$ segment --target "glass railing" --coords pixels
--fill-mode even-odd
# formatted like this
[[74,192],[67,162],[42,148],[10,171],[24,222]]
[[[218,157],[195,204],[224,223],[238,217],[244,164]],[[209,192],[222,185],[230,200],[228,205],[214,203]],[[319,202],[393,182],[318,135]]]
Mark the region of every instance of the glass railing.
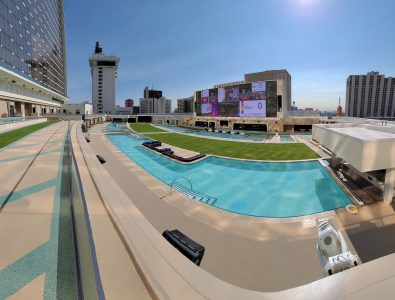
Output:
[[59,260],[64,262],[58,271],[58,296],[62,299],[66,294],[69,299],[104,299],[104,294],[101,284],[94,246],[88,211],[77,164],[72,148],[69,129],[64,148],[60,212],[59,237]]
[[31,117],[14,117],[0,118],[0,125],[3,124],[14,123],[18,122],[22,122],[31,120],[41,118],[39,117],[33,116]]

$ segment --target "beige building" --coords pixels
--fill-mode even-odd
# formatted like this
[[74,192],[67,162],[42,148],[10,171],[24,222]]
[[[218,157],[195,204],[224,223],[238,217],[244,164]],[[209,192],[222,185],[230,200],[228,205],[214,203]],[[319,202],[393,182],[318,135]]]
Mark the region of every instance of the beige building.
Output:
[[[277,103],[278,107],[277,116],[280,117],[285,116],[287,112],[291,110],[291,76],[287,70],[268,70],[270,71],[265,71],[253,73],[249,73],[244,75],[244,81],[239,81],[220,84],[215,85],[214,88],[218,88],[247,83],[257,82],[262,81],[276,81],[276,89]],[[196,92],[195,95],[196,98]]]
[[93,113],[93,105],[89,103],[82,103],[78,104],[72,103],[66,103],[68,104],[63,104],[61,107],[61,113],[67,115],[92,115]]
[[170,100],[163,97],[159,98],[140,98],[140,113],[143,114],[147,113],[148,114],[155,114],[170,113],[171,111],[171,100]]
[[291,89],[291,76],[287,70],[271,70],[267,71],[245,74],[244,79],[245,82],[270,81],[276,81],[277,85],[277,96],[279,107],[281,102],[281,106],[277,116],[284,116],[286,112],[291,110],[291,96],[292,98]]
[[369,72],[365,75],[350,75],[347,79],[346,102],[346,108],[345,112],[346,116],[353,117],[369,118],[374,117],[395,117],[395,78],[390,77],[386,77],[378,72]]
[[189,113],[193,112],[193,108],[194,104],[193,100],[193,96],[191,97],[179,99],[177,101],[177,113]]

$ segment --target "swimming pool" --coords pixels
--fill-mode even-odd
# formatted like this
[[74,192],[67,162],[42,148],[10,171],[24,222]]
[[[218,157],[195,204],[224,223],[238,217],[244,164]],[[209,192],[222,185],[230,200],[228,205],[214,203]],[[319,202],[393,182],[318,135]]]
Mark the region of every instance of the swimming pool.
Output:
[[6,118],[0,118],[0,124],[4,124],[11,123],[27,121],[37,119],[40,117],[8,117]]
[[295,142],[293,138],[291,136],[287,135],[281,135],[280,137],[280,141],[283,143],[291,143]]
[[193,135],[207,137],[211,137],[225,139],[243,140],[250,141],[264,141],[271,138],[274,135],[268,134],[264,134],[251,136],[247,134],[248,135],[232,134],[226,133],[208,132],[204,130],[189,130],[189,129],[176,126],[168,125],[156,125],[156,126],[165,130],[171,131]]
[[126,123],[119,122],[119,123],[113,123],[115,122],[111,123],[106,126],[105,127],[105,132],[130,132],[130,130],[131,129],[127,128]]
[[271,217],[275,218],[301,216],[339,208],[351,203],[349,199],[321,165],[318,161],[283,163],[252,162],[210,157],[197,163],[189,165],[181,164],[151,152],[141,147],[142,140],[128,135],[107,135],[108,139],[119,149],[133,161],[154,176],[169,185],[175,178],[182,177],[188,178],[193,185],[193,189],[217,199],[212,206],[239,214],[261,217]]

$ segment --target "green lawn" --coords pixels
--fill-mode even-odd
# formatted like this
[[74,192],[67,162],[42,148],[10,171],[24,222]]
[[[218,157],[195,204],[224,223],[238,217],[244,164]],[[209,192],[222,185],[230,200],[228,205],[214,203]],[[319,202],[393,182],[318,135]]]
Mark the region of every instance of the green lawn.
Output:
[[237,142],[218,140],[195,137],[174,133],[167,134],[147,134],[146,136],[159,141],[178,147],[198,152],[236,158],[259,160],[298,160],[319,158],[319,155],[317,154],[304,144],[298,143],[284,143],[280,144],[268,143],[251,143]]
[[55,123],[59,121],[55,120],[50,120],[45,122],[24,127],[13,130],[0,134],[0,148],[2,148],[26,136],[29,134]]
[[168,132],[159,128],[157,128],[148,123],[129,123],[130,127],[135,131],[140,133],[155,132]]

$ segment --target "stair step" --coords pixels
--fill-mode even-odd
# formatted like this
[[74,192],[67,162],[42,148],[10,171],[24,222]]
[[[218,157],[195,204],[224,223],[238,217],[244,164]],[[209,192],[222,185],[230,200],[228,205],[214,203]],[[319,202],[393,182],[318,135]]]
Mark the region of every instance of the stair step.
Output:
[[193,199],[196,199],[206,204],[212,205],[216,200],[216,198],[206,195],[198,191],[196,191],[190,188],[185,186],[182,184],[176,182],[176,183],[173,184],[172,187],[180,192],[185,194]]

